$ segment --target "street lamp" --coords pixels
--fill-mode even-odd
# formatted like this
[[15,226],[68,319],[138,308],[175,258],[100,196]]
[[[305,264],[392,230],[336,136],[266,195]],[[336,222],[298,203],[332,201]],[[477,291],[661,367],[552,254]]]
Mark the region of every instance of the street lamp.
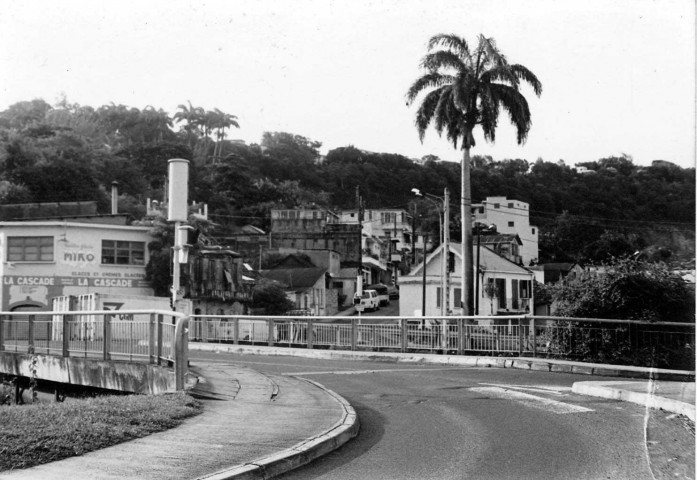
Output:
[[[449,271],[448,267],[449,243],[449,191],[447,187],[444,190],[444,196],[442,197],[426,193],[422,193],[418,188],[412,188],[411,190],[415,195],[427,199],[435,204],[439,213],[439,225],[442,245],[441,250],[441,316],[446,316],[448,312],[449,300]],[[441,222],[441,204],[437,202],[442,202],[442,207],[443,219]],[[424,269],[426,268],[424,254]]]

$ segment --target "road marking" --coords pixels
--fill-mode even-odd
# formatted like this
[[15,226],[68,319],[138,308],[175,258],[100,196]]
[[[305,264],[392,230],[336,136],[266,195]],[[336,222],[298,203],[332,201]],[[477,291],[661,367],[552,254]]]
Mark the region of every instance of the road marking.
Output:
[[542,385],[514,385],[490,383],[479,383],[482,385],[500,387],[502,388],[542,393],[551,394],[559,396],[568,396],[572,389],[572,387]]
[[[416,372],[451,371],[458,369],[460,367],[432,368],[424,367],[422,368],[410,368],[388,369],[353,370],[340,370],[318,371],[285,372],[280,375],[294,376],[313,375],[343,375],[366,374],[382,373],[403,372]],[[471,370],[478,369],[483,369],[485,368],[465,367],[461,369]]]
[[469,389],[472,391],[486,393],[499,398],[517,401],[527,406],[540,409],[558,414],[593,412],[594,410],[579,406],[537,396],[526,393],[513,389],[494,386],[488,386],[486,387],[474,387]]

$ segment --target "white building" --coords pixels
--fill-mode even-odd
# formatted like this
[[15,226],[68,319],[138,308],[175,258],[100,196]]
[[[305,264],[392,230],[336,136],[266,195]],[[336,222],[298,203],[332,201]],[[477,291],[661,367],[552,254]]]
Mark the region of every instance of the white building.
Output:
[[[475,265],[474,279],[479,272],[479,281],[474,303],[479,305],[478,314],[488,316],[529,314],[534,303],[532,288],[534,275],[531,271],[510,261],[486,247],[481,247],[478,273]],[[400,315],[421,315],[424,289],[426,293],[425,312],[426,316],[436,316],[441,314],[441,287],[443,283],[443,276],[441,268],[443,256],[443,244],[427,257],[425,265],[426,274],[424,283],[424,263],[420,264],[407,276],[402,276],[400,280]],[[462,313],[460,306],[462,253],[461,244],[450,244],[451,261],[446,261],[453,271],[449,272],[449,297],[448,310],[456,315]]]
[[86,223],[66,221],[21,221],[17,222],[0,222],[0,275],[2,282],[0,293],[0,306],[3,311],[22,310],[50,310],[52,297],[97,293],[104,295],[153,296],[153,290],[145,279],[145,268],[149,260],[148,243],[151,239],[149,227]]
[[518,200],[510,200],[505,197],[487,197],[484,202],[472,205],[473,220],[487,225],[495,225],[499,233],[513,233],[518,235],[523,243],[519,250],[524,265],[528,265],[532,262],[537,262],[539,255],[539,229],[535,226],[530,225],[529,218],[529,204]]

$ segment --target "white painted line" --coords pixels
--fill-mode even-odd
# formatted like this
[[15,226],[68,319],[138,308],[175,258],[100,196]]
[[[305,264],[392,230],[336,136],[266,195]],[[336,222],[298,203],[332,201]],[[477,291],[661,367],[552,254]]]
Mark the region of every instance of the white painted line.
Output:
[[477,392],[486,393],[499,398],[517,401],[527,406],[540,409],[558,414],[593,412],[594,410],[579,406],[545,398],[510,389],[499,387],[474,387],[469,390]]
[[[445,371],[452,371],[458,369],[458,367],[434,368],[423,367],[421,368],[411,368],[389,369],[354,370],[341,370],[319,371],[284,372],[280,375],[291,376],[318,375],[329,375],[333,374],[338,375],[344,375],[365,374],[403,372],[422,372]],[[486,368],[475,368],[467,367],[467,370],[483,370]]]
[[482,385],[500,387],[506,389],[510,389],[527,391],[551,394],[561,396],[567,396],[572,391],[572,387],[542,385],[511,385],[507,384],[485,383],[479,383]]

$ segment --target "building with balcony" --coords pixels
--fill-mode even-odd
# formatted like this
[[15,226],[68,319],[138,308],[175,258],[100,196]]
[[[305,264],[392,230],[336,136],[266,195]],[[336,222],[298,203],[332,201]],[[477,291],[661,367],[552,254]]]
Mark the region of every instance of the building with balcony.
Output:
[[522,242],[520,249],[521,262],[525,265],[537,262],[539,255],[539,229],[529,223],[529,204],[518,200],[511,200],[504,197],[488,197],[481,203],[472,205],[473,221],[496,226],[498,233],[507,234],[517,234]]

